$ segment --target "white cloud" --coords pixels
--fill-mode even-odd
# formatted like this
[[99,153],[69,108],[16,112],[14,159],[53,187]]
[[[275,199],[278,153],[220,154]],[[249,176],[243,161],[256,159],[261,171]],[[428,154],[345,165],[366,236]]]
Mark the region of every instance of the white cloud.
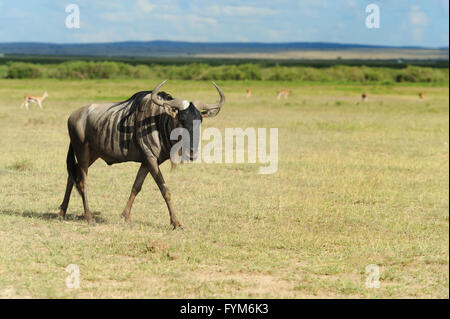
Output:
[[428,24],[428,18],[426,14],[420,10],[420,7],[415,5],[411,7],[411,10],[409,14],[409,20],[411,24],[416,25],[424,26]]
[[218,21],[213,18],[209,17],[204,17],[196,15],[190,14],[178,16],[179,15],[169,14],[160,14],[154,17],[156,18],[171,22],[173,24],[178,24],[182,26],[184,25],[182,24],[203,24],[216,25]]
[[184,16],[181,18],[187,18],[187,19],[189,22],[199,24],[197,23],[203,24],[217,25],[217,20],[214,19],[209,17],[202,17],[194,15],[187,15],[189,16]]
[[133,14],[129,12],[125,12],[121,11],[119,12],[109,12],[101,13],[100,16],[105,20],[113,22],[126,22],[133,21],[135,18],[136,14]]
[[353,0],[347,0],[347,5],[351,7],[356,7],[357,5],[357,3]]
[[114,11],[100,13],[100,17],[101,17],[105,20],[113,22],[130,22],[143,17],[144,15],[152,12],[157,6],[157,5],[149,3],[149,0],[137,0],[135,8],[128,9],[130,8],[125,9],[119,6],[113,7]]
[[157,5],[152,4],[147,0],[137,0],[137,5],[139,9],[146,13],[151,13],[156,6]]
[[214,5],[209,8],[208,12],[209,12],[213,15],[218,16],[222,15],[231,16],[266,16],[273,15],[277,14],[277,11],[269,8],[265,8],[250,6],[224,6]]

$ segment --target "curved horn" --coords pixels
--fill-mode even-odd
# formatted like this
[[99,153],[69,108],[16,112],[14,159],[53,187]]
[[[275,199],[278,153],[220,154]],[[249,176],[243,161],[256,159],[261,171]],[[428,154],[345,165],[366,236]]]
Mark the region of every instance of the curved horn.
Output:
[[[167,81],[168,80],[165,80],[162,82],[152,90],[151,97],[152,102],[160,106],[167,105],[174,107],[180,110],[186,109],[189,105],[189,103],[187,101],[179,99],[174,99],[169,101],[159,100],[158,101],[157,94],[159,90]],[[187,102],[188,104],[186,105]]]
[[194,101],[193,103],[198,110],[207,117],[211,117],[217,115],[225,102],[225,96],[223,92],[215,82],[212,82],[213,84],[216,88],[220,96],[220,100],[218,103],[214,104],[208,104],[201,101]]
[[152,102],[153,102],[158,105],[162,105],[162,102],[157,100],[157,94],[159,90],[167,81],[168,80],[165,80],[162,82],[153,89],[151,93],[151,98]]

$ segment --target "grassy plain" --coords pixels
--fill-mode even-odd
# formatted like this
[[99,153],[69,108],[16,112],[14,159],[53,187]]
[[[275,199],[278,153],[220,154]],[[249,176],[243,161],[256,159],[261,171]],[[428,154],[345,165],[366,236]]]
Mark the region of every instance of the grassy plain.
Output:
[[272,52],[256,52],[234,53],[205,53],[195,54],[194,57],[211,58],[230,58],[273,59],[277,59],[281,60],[286,59],[309,59],[318,60],[325,59],[329,60],[336,59],[356,59],[365,60],[378,59],[382,60],[391,59],[448,59],[449,51],[444,49],[427,50],[423,49],[389,49],[383,48],[377,49],[372,48],[368,49],[346,49],[324,50],[295,50]]
[[[58,221],[56,213],[64,194],[66,175],[65,158],[69,140],[66,127],[67,116],[75,109],[93,101],[116,101],[124,99],[139,90],[152,89],[159,80],[100,80],[78,81],[36,80],[0,80],[0,297],[101,298],[117,297],[132,298],[220,297],[281,298],[350,298],[449,297],[449,87],[392,86],[266,82],[219,82],[228,100],[218,117],[204,121],[204,127],[218,127],[223,132],[225,127],[277,127],[279,131],[279,169],[275,175],[258,175],[258,164],[201,164],[183,165],[171,172],[169,162],[162,165],[164,176],[171,190],[175,208],[186,230],[172,231],[164,202],[153,180],[148,178],[132,209],[133,228],[125,227],[120,217],[139,165],[132,162],[109,167],[100,159],[89,170],[89,201],[98,223],[94,228],[75,216],[82,214],[82,203],[77,193],[73,192],[66,221]],[[164,88],[177,97],[215,102],[217,94],[209,82],[169,81]],[[24,93],[41,94],[45,89],[50,94],[41,111],[33,104],[28,112],[19,108]],[[66,289],[66,266],[77,263],[81,273],[81,289]],[[366,289],[366,267],[369,263],[380,266],[380,289]],[[284,86],[294,91],[287,100],[275,100],[276,91]],[[246,87],[252,87],[253,95],[248,100],[244,97]],[[364,90],[370,100],[362,104],[360,97]],[[418,91],[424,91],[425,99],[419,100]]]

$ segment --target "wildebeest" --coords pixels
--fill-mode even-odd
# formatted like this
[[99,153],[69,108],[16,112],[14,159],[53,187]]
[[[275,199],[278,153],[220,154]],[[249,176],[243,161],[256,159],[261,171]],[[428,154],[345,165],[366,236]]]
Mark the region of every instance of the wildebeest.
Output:
[[200,121],[204,118],[216,116],[225,102],[225,97],[221,89],[213,82],[220,96],[220,101],[215,104],[207,104],[200,101],[190,102],[186,100],[176,99],[166,92],[157,92],[166,81],[157,86],[153,91],[143,91],[135,94],[127,100],[119,103],[111,104],[92,104],[81,108],[73,112],[68,119],[68,127],[70,142],[67,158],[68,179],[64,198],[60,208],[59,215],[64,219],[74,183],[83,200],[85,218],[91,225],[96,223],[90,212],[87,199],[87,181],[88,167],[100,157],[109,165],[129,161],[141,163],[127,203],[122,213],[122,217],[129,223],[131,207],[136,196],[139,192],[149,171],[157,184],[166,203],[170,214],[170,222],[174,229],[181,226],[174,212],[171,202],[171,197],[160,170],[159,165],[170,158],[171,147],[178,141],[170,140],[170,134],[173,129],[181,127],[188,131],[191,139],[190,144],[190,159],[192,160],[197,150],[198,142],[194,141],[193,124],[195,120]]

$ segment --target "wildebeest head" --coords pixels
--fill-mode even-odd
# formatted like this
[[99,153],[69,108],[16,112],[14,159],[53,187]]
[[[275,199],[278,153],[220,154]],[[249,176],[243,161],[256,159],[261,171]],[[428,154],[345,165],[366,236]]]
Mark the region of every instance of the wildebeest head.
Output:
[[213,82],[213,84],[216,88],[220,96],[220,101],[215,104],[207,104],[199,100],[190,102],[186,100],[178,99],[174,99],[167,101],[160,98],[158,92],[161,87],[167,80],[159,84],[151,93],[151,100],[156,104],[163,107],[166,113],[170,115],[175,120],[175,126],[185,128],[189,134],[190,140],[190,152],[189,156],[191,160],[195,159],[198,149],[200,134],[194,134],[194,130],[199,131],[199,127],[204,117],[213,117],[217,115],[225,102],[225,97],[221,89]]

